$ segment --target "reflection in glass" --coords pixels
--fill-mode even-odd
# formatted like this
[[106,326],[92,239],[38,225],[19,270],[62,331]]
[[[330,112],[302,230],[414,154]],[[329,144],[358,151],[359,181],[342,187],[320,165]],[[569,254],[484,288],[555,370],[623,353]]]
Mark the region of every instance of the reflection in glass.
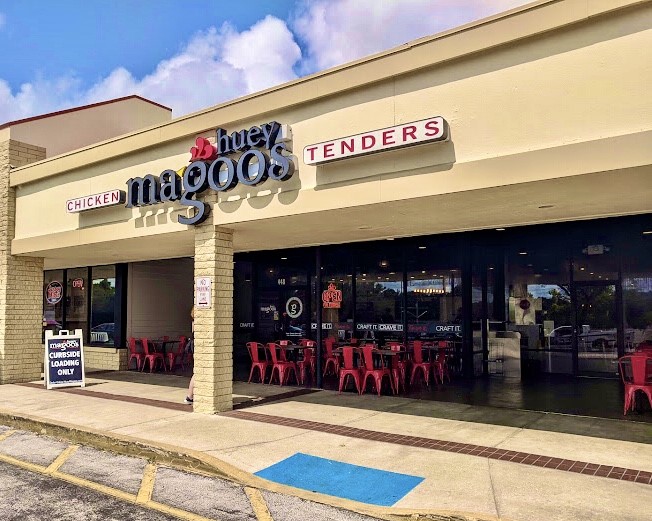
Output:
[[109,346],[115,346],[115,295],[116,291],[115,270],[115,266],[92,267],[91,318],[91,323],[90,340],[91,344]]
[[44,272],[43,298],[43,340],[46,330],[54,331],[52,332],[57,335],[63,327],[63,275],[63,270],[54,270]]
[[88,268],[75,268],[66,271],[67,280],[66,307],[66,323],[65,328],[72,331],[79,329],[83,331],[84,338],[87,338],[88,328],[88,317],[87,313],[88,307],[88,282],[87,278]]

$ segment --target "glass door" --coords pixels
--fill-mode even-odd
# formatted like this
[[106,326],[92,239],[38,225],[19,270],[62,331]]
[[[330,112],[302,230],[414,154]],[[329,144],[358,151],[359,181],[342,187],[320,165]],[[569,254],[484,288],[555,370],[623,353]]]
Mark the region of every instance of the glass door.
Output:
[[575,332],[578,356],[578,374],[586,376],[617,376],[617,362],[619,349],[618,342],[617,284],[609,282],[604,283],[578,283],[575,288],[576,300],[576,328]]

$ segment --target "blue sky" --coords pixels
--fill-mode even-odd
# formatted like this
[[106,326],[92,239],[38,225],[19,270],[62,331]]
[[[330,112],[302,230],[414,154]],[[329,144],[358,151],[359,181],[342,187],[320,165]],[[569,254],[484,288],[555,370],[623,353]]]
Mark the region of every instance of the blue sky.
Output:
[[195,0],[18,0],[0,0],[0,123],[73,106],[131,94],[139,94],[171,107],[177,116],[359,58],[526,3],[522,0]]

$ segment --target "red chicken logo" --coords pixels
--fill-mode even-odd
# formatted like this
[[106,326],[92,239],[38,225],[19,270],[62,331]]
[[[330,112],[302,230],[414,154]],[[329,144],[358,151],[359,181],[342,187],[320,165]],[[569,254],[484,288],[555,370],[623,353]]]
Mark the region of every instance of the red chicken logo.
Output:
[[196,146],[194,146],[190,149],[191,157],[190,161],[202,160],[206,161],[215,159],[218,156],[216,147],[211,144],[208,139],[199,136],[196,140]]

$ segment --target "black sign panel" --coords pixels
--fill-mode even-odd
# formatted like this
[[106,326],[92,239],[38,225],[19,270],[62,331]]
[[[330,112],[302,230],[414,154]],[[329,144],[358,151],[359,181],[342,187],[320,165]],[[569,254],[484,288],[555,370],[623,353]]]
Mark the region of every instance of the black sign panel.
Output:
[[57,387],[80,386],[84,387],[83,346],[81,335],[58,335],[53,337],[49,336],[46,340],[45,365],[46,379],[46,385],[48,389]]

